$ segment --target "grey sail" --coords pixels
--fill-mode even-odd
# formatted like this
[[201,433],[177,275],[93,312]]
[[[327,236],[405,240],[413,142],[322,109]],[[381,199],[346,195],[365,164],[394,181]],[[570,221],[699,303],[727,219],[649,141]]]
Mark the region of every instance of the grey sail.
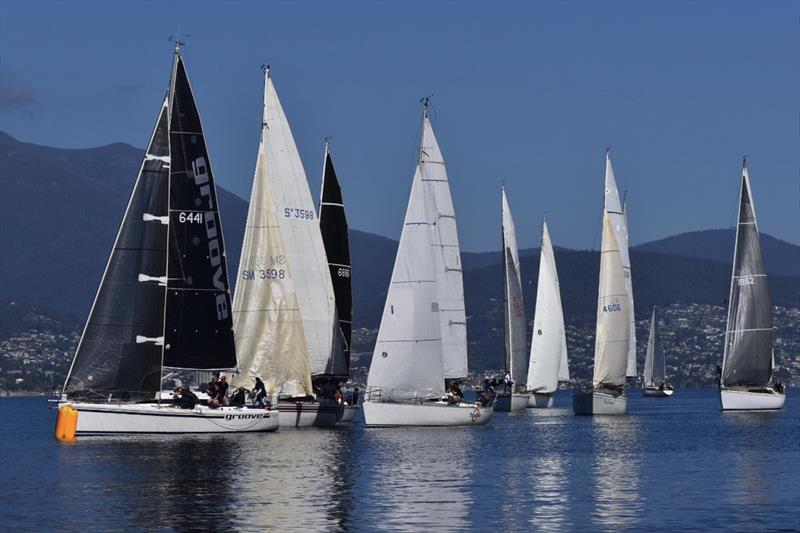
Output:
[[722,386],[765,386],[770,382],[773,366],[773,327],[771,307],[766,274],[759,242],[759,237],[749,180],[747,165],[744,161],[735,248],[723,361]]
[[167,250],[169,159],[168,105],[166,99],[163,104],[97,293],[63,389],[73,398],[97,396],[125,400],[150,399],[160,388],[162,349],[164,334],[164,308],[166,280],[163,276]]
[[656,309],[653,308],[644,369],[644,385],[647,387],[658,387],[665,382],[665,360],[663,350],[658,336],[657,325]]

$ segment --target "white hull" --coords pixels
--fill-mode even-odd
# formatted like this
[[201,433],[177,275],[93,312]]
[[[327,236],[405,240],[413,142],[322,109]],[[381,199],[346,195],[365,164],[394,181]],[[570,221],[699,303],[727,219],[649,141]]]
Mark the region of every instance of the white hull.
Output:
[[753,392],[748,390],[722,389],[720,392],[721,398],[722,410],[778,410],[782,408],[786,398],[786,394],[780,394],[769,388],[765,388],[758,392]]
[[336,404],[323,404],[311,402],[296,401],[298,402],[282,400],[278,402],[278,407],[282,427],[309,427],[313,426],[322,427],[331,427],[335,425],[339,417],[340,406]]
[[465,426],[486,424],[491,418],[493,414],[493,407],[483,407],[476,404],[461,403],[457,405],[449,405],[443,402],[425,404],[383,403],[376,403],[365,401],[362,406],[367,427],[425,426]]
[[642,391],[643,396],[648,397],[661,397],[659,398],[669,397],[674,394],[674,390],[672,389],[647,388],[646,388],[645,387]]
[[529,394],[517,393],[510,394],[508,393],[502,393],[497,395],[493,406],[495,411],[500,412],[510,412],[522,410],[527,408],[530,396]]
[[353,405],[349,405],[341,407],[340,416],[338,423],[348,423],[353,422],[359,410],[359,406]]
[[527,406],[529,408],[552,408],[554,403],[554,393],[531,393]]
[[279,426],[278,411],[261,408],[225,407],[214,409],[205,406],[198,405],[191,409],[183,409],[167,403],[125,404],[74,402],[59,402],[59,406],[70,405],[77,409],[78,413],[76,435],[129,434],[226,433],[276,431]]
[[627,399],[624,395],[615,396],[609,393],[593,391],[587,392],[578,392],[573,395],[573,406],[575,414],[580,415],[622,415],[626,413]]

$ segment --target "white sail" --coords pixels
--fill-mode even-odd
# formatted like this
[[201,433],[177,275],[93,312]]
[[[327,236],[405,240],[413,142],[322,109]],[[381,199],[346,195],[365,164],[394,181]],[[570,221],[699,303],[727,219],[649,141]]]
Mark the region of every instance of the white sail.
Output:
[[624,386],[626,379],[626,373],[630,340],[630,315],[629,300],[626,290],[625,277],[616,236],[609,214],[605,212],[603,222],[603,231],[599,283],[594,366],[593,385],[596,387],[604,385],[617,386]]
[[426,205],[430,208],[429,219],[434,225],[432,240],[435,257],[437,289],[443,356],[444,378],[465,378],[468,372],[467,351],[467,334],[462,269],[456,219],[444,160],[426,111],[423,120],[419,165],[421,177],[430,200]]
[[569,374],[564,319],[554,253],[546,220],[543,222],[537,290],[527,385],[529,391],[548,393],[556,391],[559,380],[565,381],[569,380]]
[[381,401],[398,401],[443,396],[444,382],[439,304],[438,300],[436,262],[432,249],[436,230],[430,217],[432,199],[426,184],[422,178],[421,164],[416,170],[383,314],[368,376],[368,387],[374,395],[379,388]]
[[663,355],[657,344],[657,335],[656,330],[657,326],[655,306],[652,313],[646,354],[643,375],[643,382],[645,386],[656,387],[664,382],[664,362]]
[[279,392],[293,396],[312,395],[311,375],[302,318],[292,278],[292,270],[285,251],[274,209],[274,202],[267,172],[266,126],[264,125],[259,147],[233,304],[234,331],[238,354],[240,372],[233,382],[233,386],[252,387],[254,376],[263,379],[269,395]]
[[502,204],[502,227],[504,266],[504,297],[506,369],[515,383],[523,383],[527,380],[526,355],[527,351],[526,328],[526,322],[522,291],[521,273],[515,228],[504,186],[501,190]]
[[629,255],[629,234],[626,211],[626,206],[621,203],[608,151],[606,157],[605,180],[605,210],[610,218],[618,245],[620,257],[625,277],[626,290],[629,298],[630,319],[630,339],[626,372],[627,377],[636,377],[636,340],[634,307],[631,270]]
[[322,238],[305,172],[287,120],[270,76],[267,69],[264,99],[264,140],[266,156],[266,176],[271,193],[274,212],[279,226],[287,260],[291,266],[294,285],[302,317],[304,331],[312,375],[336,373],[336,369],[331,369],[335,345],[339,341],[333,337],[337,328],[335,324],[335,300]]

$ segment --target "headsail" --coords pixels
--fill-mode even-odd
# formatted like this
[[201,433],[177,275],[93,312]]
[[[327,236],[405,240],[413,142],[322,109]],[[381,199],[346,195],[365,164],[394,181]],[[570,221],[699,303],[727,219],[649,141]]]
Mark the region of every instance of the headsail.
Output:
[[505,365],[514,383],[523,384],[527,378],[526,357],[527,353],[526,326],[526,321],[523,301],[521,275],[515,228],[504,186],[501,189],[502,231],[502,241],[504,261],[504,305],[505,327]]
[[625,278],[616,236],[609,216],[606,212],[603,219],[603,233],[601,250],[595,347],[593,385],[596,387],[604,385],[624,387],[626,380],[626,373],[629,343],[630,314],[629,301],[625,286]]
[[233,305],[235,338],[240,360],[240,372],[234,382],[235,386],[252,387],[254,376],[263,379],[269,395],[279,392],[292,396],[303,396],[313,394],[310,369],[302,319],[292,278],[292,269],[286,255],[274,209],[275,204],[267,175],[266,124],[261,134]]
[[444,378],[465,378],[468,372],[467,351],[467,334],[461,259],[456,220],[445,164],[427,112],[428,103],[426,98],[424,107],[423,126],[418,167],[427,198],[428,219],[433,225],[432,245],[435,253],[435,269],[443,359]]
[[773,321],[766,272],[761,253],[758,230],[750,186],[746,159],[743,164],[741,189],[726,333],[723,362],[722,386],[764,386],[770,382],[773,368]]
[[406,400],[418,398],[439,397],[444,394],[444,375],[442,361],[442,345],[437,284],[436,260],[432,251],[435,228],[430,216],[431,193],[422,178],[422,164],[417,164],[391,280],[368,376],[368,388],[381,390],[381,400]]
[[527,390],[545,393],[555,392],[559,381],[569,381],[565,327],[555,257],[546,220],[543,221],[537,289],[527,384]]
[[620,257],[625,277],[625,284],[629,302],[630,318],[630,338],[626,372],[627,377],[636,377],[636,338],[634,304],[632,286],[632,278],[629,254],[629,234],[626,210],[626,205],[621,203],[610,159],[610,155],[607,150],[606,157],[605,180],[605,209],[610,219],[618,245]]
[[170,99],[170,157],[169,236],[167,270],[167,293],[165,313],[163,366],[184,369],[233,369],[237,366],[232,326],[231,303],[223,237],[214,178],[198,111],[181,55],[176,52]]
[[74,397],[95,392],[107,397],[130,400],[149,399],[160,389],[162,348],[164,332],[164,305],[166,281],[164,276],[167,248],[169,165],[168,102],[165,98],[130,198],[64,387],[65,392]]
[[664,355],[658,335],[657,330],[657,325],[656,308],[654,307],[652,313],[649,335],[645,360],[643,380],[645,386],[653,387],[657,387],[665,382],[665,362]]
[[341,354],[343,362],[332,358],[332,370],[343,373],[338,376],[346,379],[349,375],[350,365],[350,347],[352,332],[352,306],[351,265],[347,219],[340,187],[333,163],[328,143],[326,142],[322,187],[319,211],[319,222],[335,296],[337,317],[341,333],[335,337],[342,340]]
[[303,325],[312,375],[346,374],[343,357],[338,359],[339,368],[334,368],[332,357],[339,345],[334,333],[338,328],[335,323],[335,307],[334,294],[323,243],[305,172],[287,120],[275,89],[268,69],[264,100],[264,111],[266,162],[266,173],[269,187],[272,192],[273,207],[278,222],[286,256],[292,270],[292,277],[303,320]]

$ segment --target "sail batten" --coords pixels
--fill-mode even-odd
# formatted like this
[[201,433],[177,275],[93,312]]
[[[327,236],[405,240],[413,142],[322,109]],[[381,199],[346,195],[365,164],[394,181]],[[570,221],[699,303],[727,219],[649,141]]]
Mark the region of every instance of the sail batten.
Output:
[[554,252],[546,219],[542,226],[539,270],[528,374],[527,389],[532,392],[549,393],[555,392],[559,381],[569,381],[569,375],[564,318]]
[[774,367],[772,314],[765,267],[764,267],[746,162],[743,166],[736,237],[725,339],[722,373],[722,386],[766,386],[770,381]]

